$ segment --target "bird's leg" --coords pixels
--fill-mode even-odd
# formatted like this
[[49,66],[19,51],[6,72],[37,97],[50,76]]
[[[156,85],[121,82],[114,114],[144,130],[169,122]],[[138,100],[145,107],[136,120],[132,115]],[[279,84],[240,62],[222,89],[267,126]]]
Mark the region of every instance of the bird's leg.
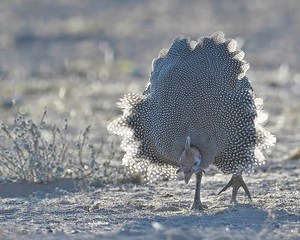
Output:
[[200,198],[200,190],[202,175],[202,171],[198,171],[200,172],[195,173],[196,177],[196,186],[194,200],[193,204],[191,209],[194,210],[203,210],[207,207],[204,205],[202,205]]
[[233,174],[231,179],[230,180],[226,185],[218,194],[219,195],[223,192],[227,190],[228,188],[232,186],[233,187],[231,200],[230,202],[235,204],[237,203],[236,196],[237,198],[237,193],[239,188],[242,187],[250,200],[251,200],[251,195],[248,188],[245,183],[243,179],[241,174],[239,175]]

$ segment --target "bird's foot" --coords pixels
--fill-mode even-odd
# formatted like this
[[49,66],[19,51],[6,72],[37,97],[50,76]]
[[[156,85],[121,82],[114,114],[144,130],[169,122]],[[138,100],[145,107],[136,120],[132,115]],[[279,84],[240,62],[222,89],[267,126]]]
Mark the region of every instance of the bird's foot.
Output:
[[191,210],[202,211],[207,209],[208,207],[208,206],[203,204],[200,202],[198,202],[194,201],[193,206],[192,204]]
[[236,204],[237,204],[237,199],[236,201],[237,193],[239,188],[242,187],[250,200],[252,200],[250,192],[243,179],[241,175],[233,175],[229,182],[224,186],[218,194],[219,195],[223,192],[227,190],[228,188],[232,186],[233,188],[232,193],[232,197],[230,202]]

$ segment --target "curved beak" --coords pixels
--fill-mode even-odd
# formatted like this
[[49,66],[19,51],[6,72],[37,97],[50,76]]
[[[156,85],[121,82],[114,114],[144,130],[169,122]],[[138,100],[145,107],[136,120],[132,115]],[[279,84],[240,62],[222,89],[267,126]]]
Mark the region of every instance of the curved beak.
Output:
[[[184,179],[186,184],[188,184],[191,178],[191,177],[193,174],[194,173],[201,171],[205,173],[204,168],[203,170],[200,166],[201,162],[201,159],[199,157],[195,157],[194,162],[195,160],[195,164],[191,167],[190,171],[186,172],[184,172]],[[176,172],[176,173],[183,172],[184,170],[181,166]]]
[[185,173],[184,176],[185,184],[188,184],[193,173]]

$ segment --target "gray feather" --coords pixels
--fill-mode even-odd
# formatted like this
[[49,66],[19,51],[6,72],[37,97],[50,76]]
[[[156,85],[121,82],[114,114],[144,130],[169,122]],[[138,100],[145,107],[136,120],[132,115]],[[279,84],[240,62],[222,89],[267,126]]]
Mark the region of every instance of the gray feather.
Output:
[[225,38],[223,33],[218,32],[209,37],[203,37],[196,42],[184,37],[179,37],[175,39],[170,48],[161,50],[159,57],[153,60],[150,81],[142,94],[126,94],[118,105],[123,109],[123,114],[109,123],[108,130],[113,133],[122,137],[122,147],[125,152],[123,163],[133,171],[142,173],[150,180],[155,180],[159,175],[163,174],[169,177],[173,175],[174,169],[179,163],[179,158],[184,148],[187,136],[191,136],[191,145],[199,148],[203,161],[204,167],[214,164],[225,173],[240,173],[244,171],[249,171],[256,165],[263,163],[264,157],[260,150],[272,146],[275,142],[275,137],[268,132],[262,125],[259,115],[263,115],[261,108],[261,99],[255,99],[250,81],[245,75],[250,65],[243,59],[244,52],[236,48],[237,44],[235,40]]

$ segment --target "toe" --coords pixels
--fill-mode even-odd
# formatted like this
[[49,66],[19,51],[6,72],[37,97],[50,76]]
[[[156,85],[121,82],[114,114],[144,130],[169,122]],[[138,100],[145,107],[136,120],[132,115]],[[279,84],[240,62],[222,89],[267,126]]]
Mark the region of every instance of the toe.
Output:
[[207,209],[208,207],[209,206],[199,203],[201,204],[197,203],[193,203],[192,208],[191,206],[191,210],[202,211]]

